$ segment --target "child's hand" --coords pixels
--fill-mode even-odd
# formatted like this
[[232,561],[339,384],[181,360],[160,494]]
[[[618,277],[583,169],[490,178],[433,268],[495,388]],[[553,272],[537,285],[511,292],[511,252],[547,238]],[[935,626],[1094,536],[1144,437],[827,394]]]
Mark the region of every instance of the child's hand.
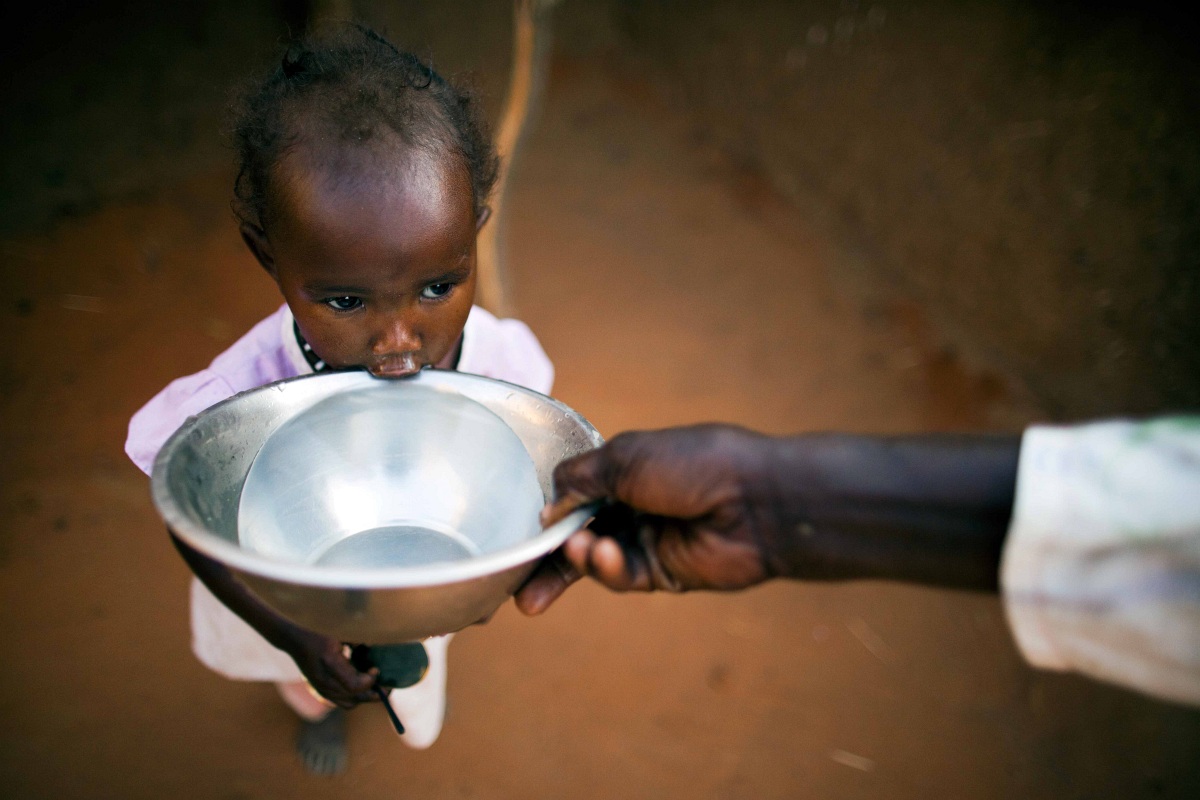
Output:
[[341,641],[307,631],[297,635],[294,643],[288,647],[287,651],[310,684],[323,698],[343,708],[349,709],[360,703],[377,701],[378,697],[373,691],[377,670],[365,673],[357,670],[346,656]]
[[528,614],[540,613],[580,576],[587,574],[613,590],[644,590],[741,589],[771,578],[767,548],[777,526],[770,509],[749,494],[757,494],[758,476],[765,473],[771,445],[769,438],[739,428],[712,425],[677,430],[621,434],[602,447],[560,464],[554,474],[556,502],[543,511],[543,524],[551,524],[582,504],[597,499],[609,499],[615,504],[599,513],[589,528],[572,535],[560,550],[545,561],[515,597],[519,609]]

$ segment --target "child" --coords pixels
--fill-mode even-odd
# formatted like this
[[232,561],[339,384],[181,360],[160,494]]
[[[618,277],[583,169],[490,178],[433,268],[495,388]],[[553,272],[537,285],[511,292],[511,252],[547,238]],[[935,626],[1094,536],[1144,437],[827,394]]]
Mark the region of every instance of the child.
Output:
[[[476,233],[489,216],[486,201],[496,174],[497,158],[466,97],[432,71],[367,28],[348,26],[292,44],[279,67],[243,99],[234,131],[240,162],[233,203],[244,242],[279,287],[285,303],[200,372],[174,381],[132,417],[126,451],[147,474],[161,445],[187,418],[236,393],[285,378],[322,370],[364,369],[381,378],[402,378],[424,367],[461,370],[514,382],[544,393],[550,389],[554,371],[534,336],[522,322],[498,319],[474,305]],[[317,773],[339,772],[345,766],[344,711],[371,698],[372,676],[358,672],[345,657],[342,643],[300,628],[266,608],[222,567],[175,539],[176,545],[199,579],[192,586],[193,649],[202,663],[231,679],[272,681],[303,721],[297,747],[308,768]],[[428,747],[440,732],[444,706],[446,636],[428,640],[429,674],[412,688],[391,691],[390,702],[406,727],[405,741],[412,747]]]

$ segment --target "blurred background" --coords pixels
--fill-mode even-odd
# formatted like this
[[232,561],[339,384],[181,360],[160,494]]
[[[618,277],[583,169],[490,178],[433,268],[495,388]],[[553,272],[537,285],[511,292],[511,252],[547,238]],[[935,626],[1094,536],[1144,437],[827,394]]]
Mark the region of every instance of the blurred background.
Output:
[[[147,482],[121,451],[129,416],[171,379],[200,369],[282,301],[239,240],[229,207],[233,173],[222,119],[230,87],[277,57],[282,42],[320,12],[353,13],[475,90],[490,119],[499,115],[510,68],[513,6],[505,0],[160,3],[46,1],[12,12],[3,51],[0,187],[0,508],[0,628],[4,633],[0,794],[24,797],[407,797],[1112,797],[1200,797],[1200,713],[1067,676],[1032,672],[1015,652],[996,598],[895,586],[770,585],[737,596],[617,597],[583,585],[536,621],[504,608],[489,625],[462,632],[451,648],[449,711],[443,738],[426,753],[403,748],[376,707],[351,715],[350,771],[332,780],[307,777],[291,750],[295,723],[270,686],[228,682],[199,666],[188,649],[187,570],[172,550],[149,500]],[[1184,12],[1126,1],[910,0],[857,1],[565,0],[552,11],[546,87],[515,168],[503,226],[515,314],[531,325],[558,368],[555,393],[611,436],[621,430],[718,419],[779,433],[832,428],[863,431],[1018,430],[1027,423],[1198,409],[1200,397],[1200,49]]]

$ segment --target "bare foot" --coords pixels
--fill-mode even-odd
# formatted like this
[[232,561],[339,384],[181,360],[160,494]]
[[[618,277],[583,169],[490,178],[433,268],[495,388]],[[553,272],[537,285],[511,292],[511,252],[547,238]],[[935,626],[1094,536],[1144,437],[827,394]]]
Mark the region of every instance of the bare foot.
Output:
[[336,707],[320,720],[314,722],[302,721],[299,735],[296,744],[297,752],[308,771],[316,775],[334,775],[343,772],[347,766],[346,727],[346,711]]

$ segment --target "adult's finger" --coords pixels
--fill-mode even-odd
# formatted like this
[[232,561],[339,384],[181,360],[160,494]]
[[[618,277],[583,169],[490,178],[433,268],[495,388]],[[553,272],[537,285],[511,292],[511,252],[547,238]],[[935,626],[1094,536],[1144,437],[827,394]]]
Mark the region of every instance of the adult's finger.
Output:
[[596,498],[590,498],[585,495],[574,493],[570,493],[565,496],[559,496],[553,501],[545,506],[540,513],[540,522],[543,528],[547,528],[563,519],[578,508]]
[[541,561],[530,577],[514,594],[514,602],[519,611],[528,616],[535,616],[542,613],[575,582],[580,578],[580,574],[563,555],[561,551],[556,551]]
[[646,567],[646,556],[638,548],[609,535],[599,535],[586,529],[569,540],[562,549],[563,554],[580,574],[589,576],[604,586],[615,591],[645,591],[651,589],[650,575]]
[[616,539],[604,537],[597,540],[589,555],[593,577],[608,588],[617,591],[646,590],[648,582],[643,579],[645,573],[640,567],[640,560],[638,554],[622,546]]
[[543,526],[547,527],[561,519],[583,504],[611,496],[612,488],[608,483],[611,472],[610,446],[606,444],[598,448],[581,454],[558,464],[553,473],[555,500],[543,510],[541,520]]

